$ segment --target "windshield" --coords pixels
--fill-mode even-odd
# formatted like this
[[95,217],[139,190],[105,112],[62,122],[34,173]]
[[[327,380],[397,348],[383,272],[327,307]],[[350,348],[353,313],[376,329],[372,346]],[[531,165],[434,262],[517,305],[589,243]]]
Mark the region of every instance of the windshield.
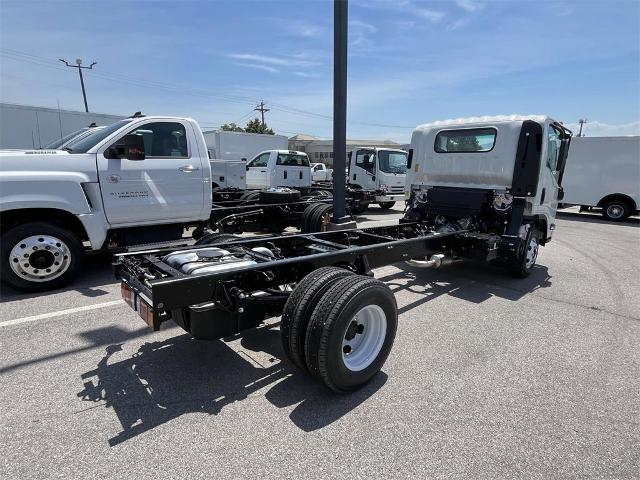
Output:
[[95,127],[90,130],[91,131],[86,131],[80,134],[68,141],[61,145],[61,148],[69,148],[73,149],[73,146],[88,136],[91,135],[96,132],[105,128],[106,127]]
[[406,173],[407,161],[407,153],[405,152],[390,151],[384,150],[378,150],[378,158],[379,168],[382,172],[389,173],[402,174]]
[[79,130],[73,132],[44,146],[43,149],[57,149],[65,143],[82,133],[89,129],[86,127]]
[[90,149],[113,133],[126,125],[132,121],[131,119],[127,119],[119,121],[104,128],[98,130],[82,139],[73,145],[69,153],[85,153]]

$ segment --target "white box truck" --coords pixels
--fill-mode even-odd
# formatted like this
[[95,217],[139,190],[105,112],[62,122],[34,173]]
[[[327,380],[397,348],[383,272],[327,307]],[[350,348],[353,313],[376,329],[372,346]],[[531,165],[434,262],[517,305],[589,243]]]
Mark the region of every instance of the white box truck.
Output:
[[613,221],[620,221],[637,212],[640,201],[640,136],[628,136],[624,137],[578,137],[573,139],[563,182],[564,194],[563,205],[580,205],[584,211],[594,207],[602,209],[602,214],[605,219]]
[[210,159],[231,160],[248,160],[254,158],[258,153],[268,150],[284,150],[288,149],[288,140],[287,136],[223,131],[211,131],[203,132],[205,140],[209,153]]

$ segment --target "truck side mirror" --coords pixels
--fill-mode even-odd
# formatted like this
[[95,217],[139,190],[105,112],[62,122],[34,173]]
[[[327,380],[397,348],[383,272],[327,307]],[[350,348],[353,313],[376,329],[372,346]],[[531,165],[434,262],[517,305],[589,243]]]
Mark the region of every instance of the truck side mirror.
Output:
[[407,170],[410,170],[412,165],[413,154],[414,150],[412,149],[410,149],[408,153],[407,166]]
[[132,134],[128,134],[123,137],[115,144],[108,149],[109,154],[109,158],[127,159],[136,161],[141,160],[145,160],[146,156],[145,153],[144,138],[140,135]]

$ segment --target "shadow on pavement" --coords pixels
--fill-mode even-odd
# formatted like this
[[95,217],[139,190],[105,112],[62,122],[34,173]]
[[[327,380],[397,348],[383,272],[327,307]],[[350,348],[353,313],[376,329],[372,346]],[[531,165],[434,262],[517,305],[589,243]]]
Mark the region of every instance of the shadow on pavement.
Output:
[[31,293],[18,291],[4,284],[0,284],[0,303],[36,298],[50,295],[67,291],[76,291],[86,297],[94,298],[108,295],[109,292],[99,287],[114,283],[115,281],[111,265],[112,255],[104,252],[100,252],[102,253],[89,255],[84,259],[83,267],[76,280],[70,285],[61,289],[42,292],[37,292]]
[[424,269],[403,264],[395,264],[401,271],[378,278],[386,283],[394,292],[407,291],[421,295],[418,300],[398,309],[399,314],[404,313],[444,294],[465,300],[474,303],[481,303],[495,296],[513,301],[517,301],[525,295],[542,288],[550,287],[552,282],[546,266],[538,265],[534,266],[530,276],[524,279],[516,279],[504,270],[484,263],[463,262],[443,267],[439,269]]
[[[84,388],[78,395],[82,400],[90,402],[106,402],[105,407],[114,409],[123,430],[107,441],[114,446],[185,414],[198,412],[216,415],[227,405],[244,400],[254,392],[275,383],[265,396],[277,408],[296,406],[290,415],[292,422],[304,431],[317,430],[335,421],[353,409],[378,390],[386,381],[386,375],[381,372],[365,387],[350,395],[337,395],[309,376],[296,372],[277,357],[282,357],[279,332],[269,326],[246,332],[240,342],[245,351],[237,352],[222,341],[205,342],[196,340],[187,334],[162,341],[143,344],[134,355],[123,360],[113,361],[112,357],[122,349],[122,344],[109,345],[97,368],[83,374]],[[251,351],[268,353],[269,360],[261,364],[252,358]]]

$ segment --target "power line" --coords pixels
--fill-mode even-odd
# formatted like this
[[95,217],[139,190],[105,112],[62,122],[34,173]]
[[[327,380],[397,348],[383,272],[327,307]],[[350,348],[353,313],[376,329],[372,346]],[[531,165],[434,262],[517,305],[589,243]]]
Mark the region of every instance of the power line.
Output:
[[84,69],[88,70],[92,70],[94,65],[98,62],[93,62],[87,67],[82,65],[82,60],[78,58],[75,62],[75,65],[70,64],[70,63],[63,59],[59,59],[59,61],[64,63],[67,67],[76,68],[78,69],[81,86],[85,108],[85,112],[89,112],[85,88],[83,76],[82,72]]
[[[225,94],[160,82],[154,80],[142,79],[119,74],[92,71],[86,74],[96,78],[137,86],[143,88],[153,88],[180,94],[205,98],[213,98],[232,103],[244,104],[256,102],[255,98],[237,95]],[[0,54],[15,60],[65,71],[66,69],[45,58],[10,49],[0,48]],[[282,104],[269,102],[270,110],[308,118],[331,121],[333,117],[329,115],[317,113]],[[348,124],[385,128],[413,129],[416,125],[400,125],[366,122],[354,120],[349,120]]]

